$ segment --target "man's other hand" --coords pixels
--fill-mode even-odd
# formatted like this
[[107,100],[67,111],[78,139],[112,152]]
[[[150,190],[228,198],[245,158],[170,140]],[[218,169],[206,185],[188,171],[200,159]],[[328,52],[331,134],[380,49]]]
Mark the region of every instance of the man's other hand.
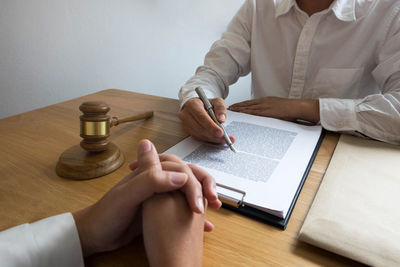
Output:
[[240,112],[255,115],[275,118],[283,120],[290,121],[302,120],[314,123],[318,123],[320,119],[319,112],[319,100],[315,99],[291,99],[275,97],[265,97],[257,99],[245,101],[231,105],[228,109],[236,112]]

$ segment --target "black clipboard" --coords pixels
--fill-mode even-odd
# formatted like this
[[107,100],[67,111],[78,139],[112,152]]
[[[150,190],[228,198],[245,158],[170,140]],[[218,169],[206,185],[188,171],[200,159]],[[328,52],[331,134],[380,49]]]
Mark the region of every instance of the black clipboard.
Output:
[[[279,228],[285,230],[289,221],[291,215],[303,186],[315,159],[323,139],[325,135],[325,131],[326,130],[322,129],[321,134],[315,147],[312,155],[297,189],[291,204],[289,208],[285,218],[281,218],[257,209],[243,204],[239,202],[238,205],[227,204],[229,202],[223,202],[222,207],[239,213],[257,220],[271,225]],[[242,200],[246,194],[243,191],[233,189],[240,193],[244,193]]]

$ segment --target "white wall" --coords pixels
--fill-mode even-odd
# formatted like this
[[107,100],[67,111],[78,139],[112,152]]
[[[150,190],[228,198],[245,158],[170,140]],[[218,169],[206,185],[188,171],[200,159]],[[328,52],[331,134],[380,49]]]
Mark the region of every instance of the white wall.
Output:
[[[194,72],[197,66],[202,64],[204,56],[214,40],[218,39],[244,0],[57,0],[0,0],[0,118],[5,117],[105,89],[115,88],[175,98],[179,88]],[[249,97],[250,82],[247,76],[232,87],[227,102],[232,103]]]

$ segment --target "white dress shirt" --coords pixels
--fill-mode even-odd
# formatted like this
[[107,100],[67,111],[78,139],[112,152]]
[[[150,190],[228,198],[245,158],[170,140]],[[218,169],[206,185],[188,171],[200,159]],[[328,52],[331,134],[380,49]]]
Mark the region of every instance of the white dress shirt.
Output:
[[0,232],[0,266],[10,267],[80,267],[84,265],[79,236],[71,212],[44,219],[31,224],[25,224],[14,227],[4,231]]
[[309,16],[299,8],[295,0],[247,0],[230,23],[227,30],[218,41],[214,43],[205,58],[204,65],[198,68],[195,75],[181,88],[179,95],[182,105],[190,98],[197,97],[194,88],[201,85],[209,98],[221,97],[225,98],[228,94],[230,85],[236,82],[240,76],[244,76],[251,72],[252,76],[251,98],[270,96],[289,98],[319,99],[321,124],[327,130],[356,133],[361,133],[372,138],[392,143],[400,144],[400,0],[335,0],[328,9]]

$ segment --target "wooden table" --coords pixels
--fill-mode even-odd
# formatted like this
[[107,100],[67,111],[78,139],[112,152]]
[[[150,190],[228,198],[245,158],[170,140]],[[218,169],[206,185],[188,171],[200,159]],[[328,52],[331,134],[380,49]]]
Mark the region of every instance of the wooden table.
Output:
[[[178,108],[177,100],[111,89],[0,120],[0,230],[24,223],[65,212],[78,210],[96,201],[117,182],[129,172],[128,163],[136,159],[136,154],[138,141],[144,138],[150,139],[156,146],[160,153],[187,137],[177,116]],[[208,211],[207,216],[215,225],[215,231],[205,234],[204,253],[204,266],[331,266],[358,265],[358,263],[298,241],[296,237],[311,204],[338,140],[338,134],[328,133],[325,138],[295,207],[287,228],[283,231],[224,209]],[[111,129],[111,139],[121,150],[126,158],[125,164],[115,172],[100,178],[83,181],[77,181],[62,179],[55,174],[55,167],[59,156],[66,149],[80,142],[79,131],[79,105],[83,102],[92,100],[104,101],[111,106],[110,115],[122,117],[150,109],[155,110],[155,116],[150,120],[121,125]],[[128,246],[117,251],[95,255],[86,260],[86,266],[148,266],[141,238]]]

